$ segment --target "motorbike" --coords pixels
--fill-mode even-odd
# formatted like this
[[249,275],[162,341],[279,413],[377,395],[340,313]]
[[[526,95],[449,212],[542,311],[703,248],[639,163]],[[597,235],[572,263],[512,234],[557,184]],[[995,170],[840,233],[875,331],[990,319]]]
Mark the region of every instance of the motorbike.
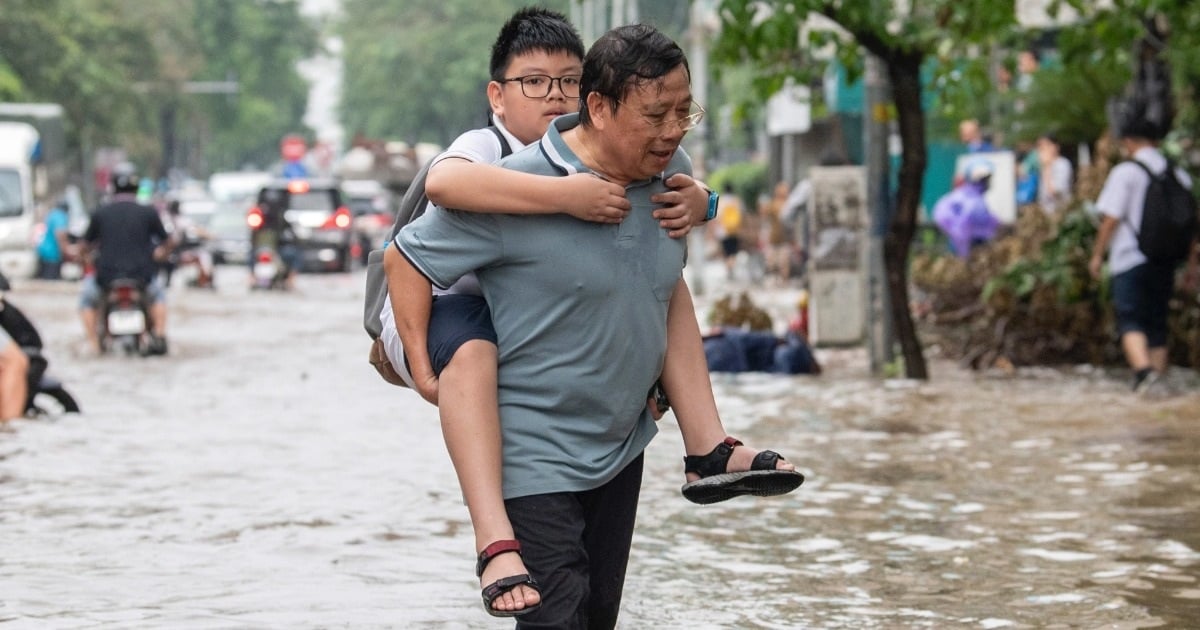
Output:
[[295,233],[290,223],[280,215],[276,214],[273,221],[264,209],[270,206],[255,206],[246,214],[246,223],[250,230],[250,239],[252,244],[251,267],[251,289],[290,289],[289,279],[293,271],[290,265],[297,262],[293,255],[289,261],[288,252],[294,252]]
[[207,238],[196,226],[190,226],[183,230],[183,235],[179,243],[171,252],[167,261],[164,265],[166,276],[164,286],[170,286],[171,279],[175,272],[184,276],[188,287],[214,289],[213,278],[213,261],[211,253],[207,250]]
[[252,278],[252,288],[265,290],[274,289],[285,289],[287,285],[288,268],[278,251],[271,247],[263,246],[255,250],[253,259]]
[[148,339],[150,330],[149,299],[144,283],[133,279],[116,279],[103,288],[97,320],[98,334],[101,352],[107,352],[114,348],[119,348],[127,355],[141,354],[145,355],[150,354]]
[[25,416],[31,418],[61,415],[65,413],[80,413],[80,407],[74,398],[65,388],[62,382],[48,373],[48,361],[42,352],[43,344],[40,334],[23,312],[7,300],[6,293],[12,289],[7,279],[0,273],[0,325],[19,346],[29,359],[28,386],[24,410]]

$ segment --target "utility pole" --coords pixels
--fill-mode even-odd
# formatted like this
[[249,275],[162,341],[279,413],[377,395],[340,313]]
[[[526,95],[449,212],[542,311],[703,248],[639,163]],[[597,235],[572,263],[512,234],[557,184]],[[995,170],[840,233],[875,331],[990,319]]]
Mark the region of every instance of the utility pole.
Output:
[[889,191],[889,110],[888,85],[883,61],[874,55],[869,54],[866,61],[865,76],[866,105],[864,119],[865,159],[867,183],[867,200],[870,219],[870,229],[867,247],[867,289],[866,316],[870,363],[872,374],[881,374],[884,366],[893,360],[893,334],[883,253],[883,242],[891,221],[891,205]]
[[[708,0],[693,0],[689,16],[688,41],[689,48],[688,59],[691,76],[693,99],[702,104],[707,103],[708,61],[709,35],[706,24],[711,11]],[[706,264],[706,250],[707,242],[704,226],[691,231],[691,242],[689,246],[689,265],[692,276],[690,286],[692,293],[699,296],[705,293],[704,275]],[[705,152],[709,120],[706,116],[695,129],[689,132],[689,153],[692,159],[693,173],[696,178],[702,180],[707,177],[707,170]]]
[[[160,179],[168,176],[173,167],[177,144],[176,133],[177,112],[179,105],[178,95],[205,94],[222,94],[231,99],[238,93],[240,86],[234,73],[228,73],[226,81],[188,81],[178,84],[174,93],[167,96],[167,101],[159,110],[160,125],[161,157],[159,169],[156,175]],[[161,88],[162,84],[155,82],[140,82],[133,85],[134,89],[144,93]]]

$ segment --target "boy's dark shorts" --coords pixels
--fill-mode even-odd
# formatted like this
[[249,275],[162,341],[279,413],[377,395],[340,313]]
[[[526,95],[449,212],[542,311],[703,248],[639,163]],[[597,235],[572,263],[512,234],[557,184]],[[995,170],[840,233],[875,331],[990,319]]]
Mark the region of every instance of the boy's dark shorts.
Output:
[[1166,346],[1167,341],[1167,327],[1169,303],[1174,287],[1175,267],[1149,263],[1145,263],[1112,277],[1111,283],[1118,336],[1130,332],[1141,332],[1147,336],[1148,347],[1154,348]]
[[481,296],[473,295],[450,294],[434,296],[428,331],[428,351],[434,372],[439,375],[460,347],[468,341],[479,339],[487,341],[494,345],[497,343],[497,337],[486,300]]

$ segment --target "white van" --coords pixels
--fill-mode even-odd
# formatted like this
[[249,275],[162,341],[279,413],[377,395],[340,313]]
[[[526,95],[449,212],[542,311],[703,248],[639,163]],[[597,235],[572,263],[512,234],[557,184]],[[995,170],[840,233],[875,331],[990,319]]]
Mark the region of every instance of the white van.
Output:
[[247,202],[247,209],[252,205],[262,187],[272,181],[273,177],[268,171],[227,171],[212,174],[208,181],[208,191],[214,201],[219,202]]
[[34,127],[26,123],[12,122],[0,122],[0,271],[10,278],[30,278],[36,271],[37,263],[32,241],[33,237],[33,228],[38,210],[35,194],[34,169],[33,159],[38,149],[39,135]]

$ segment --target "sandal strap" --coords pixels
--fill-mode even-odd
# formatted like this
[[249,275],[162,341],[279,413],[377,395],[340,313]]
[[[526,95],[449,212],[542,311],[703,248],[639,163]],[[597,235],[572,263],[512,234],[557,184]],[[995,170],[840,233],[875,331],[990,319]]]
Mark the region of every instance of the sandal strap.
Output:
[[759,451],[752,462],[750,470],[775,470],[777,466],[778,461],[786,459],[776,452],[769,450]]
[[521,585],[527,585],[540,593],[540,589],[538,583],[528,574],[519,574],[502,578],[490,584],[482,589],[481,594],[486,606],[490,608],[495,599]]
[[498,555],[511,552],[521,553],[521,544],[516,540],[509,539],[507,540],[498,540],[486,546],[479,554],[476,569],[477,577],[481,577],[485,568],[492,559]]
[[685,473],[695,473],[702,478],[725,473],[728,465],[728,461],[732,454],[735,447],[743,444],[740,440],[728,436],[708,454],[700,456],[684,456]]

